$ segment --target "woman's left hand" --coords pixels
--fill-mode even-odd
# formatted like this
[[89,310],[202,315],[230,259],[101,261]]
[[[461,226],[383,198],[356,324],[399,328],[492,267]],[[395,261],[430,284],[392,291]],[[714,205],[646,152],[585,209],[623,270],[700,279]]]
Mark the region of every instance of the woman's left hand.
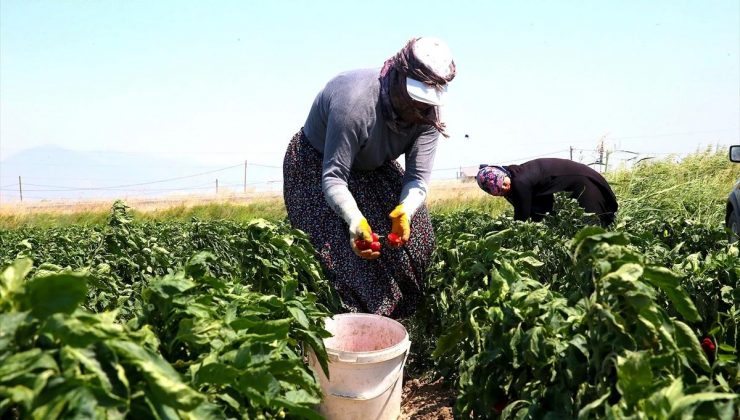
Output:
[[410,229],[410,218],[402,203],[400,204],[389,214],[392,224],[391,232],[397,235],[399,239],[398,247],[399,246],[403,245],[409,241],[411,232]]

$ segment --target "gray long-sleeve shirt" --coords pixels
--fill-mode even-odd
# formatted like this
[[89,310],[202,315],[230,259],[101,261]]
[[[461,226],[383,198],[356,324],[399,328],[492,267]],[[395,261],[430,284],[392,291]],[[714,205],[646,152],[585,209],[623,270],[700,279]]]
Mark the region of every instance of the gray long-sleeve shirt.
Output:
[[424,194],[430,177],[439,134],[432,125],[412,125],[398,133],[390,129],[382,112],[379,98],[380,84],[378,78],[380,69],[362,69],[342,73],[330,80],[315,99],[303,128],[304,133],[313,147],[323,154],[322,188],[330,206],[348,222],[352,216],[357,214],[355,201],[347,189],[347,181],[351,170],[373,170],[405,153],[404,193],[408,193],[409,188],[420,188]]

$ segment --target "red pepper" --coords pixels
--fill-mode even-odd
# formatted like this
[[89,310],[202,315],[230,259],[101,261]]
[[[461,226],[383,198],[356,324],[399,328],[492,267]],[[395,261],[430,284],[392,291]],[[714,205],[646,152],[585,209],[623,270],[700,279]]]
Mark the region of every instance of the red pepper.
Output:
[[495,413],[500,413],[505,409],[508,404],[508,398],[504,397],[504,398],[498,401],[493,405],[493,409]]
[[710,337],[705,337],[701,342],[701,346],[707,356],[710,360],[714,357],[716,349],[716,345],[715,344]]
[[401,246],[402,244],[401,238],[396,234],[394,233],[389,233],[387,236],[387,240],[390,246],[397,247]]

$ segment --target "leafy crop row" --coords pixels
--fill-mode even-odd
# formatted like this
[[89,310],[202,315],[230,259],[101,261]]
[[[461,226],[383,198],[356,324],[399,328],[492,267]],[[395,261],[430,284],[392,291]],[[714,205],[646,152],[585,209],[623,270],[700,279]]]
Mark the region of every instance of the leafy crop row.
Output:
[[322,339],[328,335],[320,322],[338,300],[326,283],[304,235],[285,226],[259,221],[244,224],[193,221],[189,224],[134,224],[126,207],[120,203],[113,207],[108,226],[101,228],[72,227],[38,231],[4,231],[0,238],[4,266],[0,285],[0,412],[14,417],[57,418],[78,416],[96,418],[267,418],[282,417],[319,418],[314,408],[321,395],[317,380],[303,362],[303,351],[311,346],[326,369],[326,354]]
[[[310,346],[326,364],[321,319],[339,309],[339,299],[321,272],[305,235],[281,223],[192,220],[188,222],[134,222],[127,206],[117,202],[106,225],[0,231],[0,266],[5,267],[0,282],[0,414],[12,417],[201,418],[317,418],[313,409],[321,396],[315,377],[303,362],[303,351]],[[558,216],[548,216],[543,223],[524,223],[471,210],[433,216],[439,246],[426,289],[426,300],[415,321],[414,363],[452,377],[458,396],[455,413],[461,418],[736,418],[740,413],[740,370],[736,353],[740,345],[740,257],[737,245],[728,245],[723,227],[705,220],[647,211],[623,214],[610,232],[587,226],[588,216],[573,202],[557,198]]]
[[438,342],[432,355],[440,372],[457,378],[457,411],[462,417],[605,418],[733,418],[739,414],[740,373],[737,358],[740,297],[740,260],[737,247],[726,243],[723,229],[677,220],[624,221],[614,232],[583,226],[582,211],[573,203],[558,198],[559,215],[539,224],[517,222],[506,218],[491,219],[475,212],[462,212],[437,221],[439,245],[436,263],[428,288],[426,310],[422,317],[428,333]]

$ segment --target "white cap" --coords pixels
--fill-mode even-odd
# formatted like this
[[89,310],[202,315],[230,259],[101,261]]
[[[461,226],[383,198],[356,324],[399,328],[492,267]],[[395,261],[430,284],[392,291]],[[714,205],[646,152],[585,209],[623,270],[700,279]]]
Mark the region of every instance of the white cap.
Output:
[[[451,51],[445,42],[437,38],[431,37],[422,37],[415,42],[412,48],[412,52],[415,57],[438,76],[442,78],[447,78],[453,70],[452,64],[453,62]],[[420,81],[407,77],[407,91],[411,98],[417,101],[437,106],[444,105],[444,97],[447,91],[447,84],[437,88],[428,85]]]

